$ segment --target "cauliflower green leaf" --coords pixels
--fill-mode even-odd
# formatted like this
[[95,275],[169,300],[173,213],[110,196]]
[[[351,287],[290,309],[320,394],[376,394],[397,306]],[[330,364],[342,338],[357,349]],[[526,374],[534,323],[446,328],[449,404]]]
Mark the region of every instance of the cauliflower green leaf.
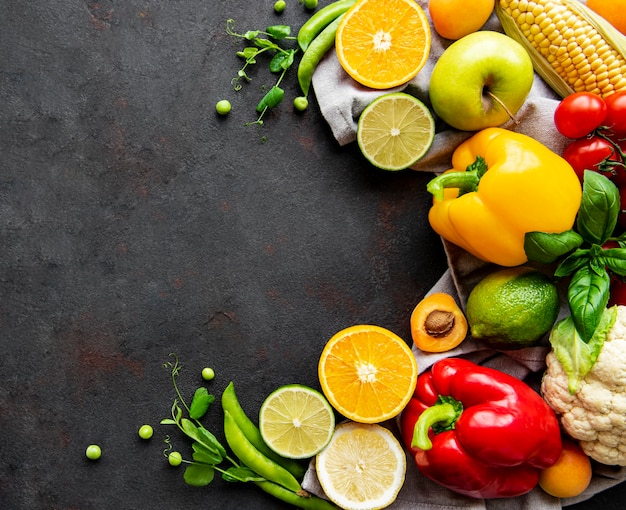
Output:
[[612,307],[604,310],[599,323],[589,341],[585,342],[579,334],[572,316],[568,316],[557,323],[552,329],[549,340],[557,357],[568,377],[568,389],[572,395],[578,390],[580,383],[593,367],[602,349],[607,334],[615,322],[617,314],[617,307]]

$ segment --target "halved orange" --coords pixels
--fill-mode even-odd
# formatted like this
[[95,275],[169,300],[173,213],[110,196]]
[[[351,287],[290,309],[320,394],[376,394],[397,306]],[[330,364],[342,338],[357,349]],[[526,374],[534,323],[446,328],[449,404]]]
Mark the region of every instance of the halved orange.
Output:
[[323,392],[330,403],[340,414],[351,420],[362,423],[379,423],[397,416],[409,402],[414,391],[418,373],[418,366],[414,355],[405,341],[390,330],[374,325],[355,325],[337,332],[326,344],[321,354],[318,366],[318,375]]
[[354,80],[367,87],[378,89],[387,89],[407,83],[423,68],[429,56],[431,43],[431,29],[425,13],[415,0],[358,0],[344,15],[337,29],[335,43],[338,60],[343,68]]

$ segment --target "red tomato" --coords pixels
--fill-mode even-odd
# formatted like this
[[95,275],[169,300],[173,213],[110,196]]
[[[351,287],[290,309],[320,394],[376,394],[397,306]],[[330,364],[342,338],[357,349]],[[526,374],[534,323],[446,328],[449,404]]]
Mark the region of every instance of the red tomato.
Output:
[[610,289],[610,295],[608,303],[608,307],[615,305],[626,305],[626,282],[619,277],[614,276],[611,278]]
[[612,94],[604,99],[607,109],[606,116],[602,124],[606,126],[612,133],[618,137],[626,137],[626,89]]
[[599,96],[595,94],[587,92],[578,92],[565,97],[557,106],[554,113],[554,120],[557,130],[564,136],[573,139],[581,138],[587,136],[604,123],[608,108],[604,100]]
[[626,174],[622,165],[619,168],[620,172],[615,171],[613,167],[604,163],[605,160],[614,161],[621,161],[621,157],[610,142],[599,136],[595,135],[587,138],[581,138],[573,141],[566,147],[563,153],[563,157],[574,169],[581,182],[583,181],[583,173],[585,169],[591,170],[602,173],[612,180],[616,178],[618,175],[626,180]]

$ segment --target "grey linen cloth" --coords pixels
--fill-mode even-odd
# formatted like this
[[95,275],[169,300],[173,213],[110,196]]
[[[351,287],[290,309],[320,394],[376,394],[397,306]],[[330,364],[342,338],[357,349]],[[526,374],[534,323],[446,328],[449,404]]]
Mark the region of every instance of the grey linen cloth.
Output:
[[[431,50],[428,62],[416,77],[405,86],[382,91],[365,88],[353,81],[341,68],[334,51],[329,52],[320,63],[313,77],[313,89],[321,111],[338,143],[344,145],[355,142],[358,117],[367,104],[382,94],[402,90],[415,96],[429,106],[428,85],[433,66],[446,47],[452,42],[439,37],[433,29]],[[407,455],[407,470],[405,483],[396,500],[389,508],[395,510],[437,510],[456,509],[479,510],[555,510],[587,499],[601,491],[618,484],[626,478],[626,469],[594,464],[594,477],[588,489],[581,496],[561,500],[548,495],[539,488],[521,497],[504,499],[478,500],[456,494],[427,479],[419,473],[411,457]],[[426,354],[412,346],[421,372],[442,357],[459,356],[509,373],[521,379],[533,374],[540,376],[545,368],[545,357],[550,347],[546,338],[540,346],[508,352],[495,352],[469,336],[458,348],[443,354]],[[569,141],[554,130],[553,113],[559,99],[539,76],[535,75],[534,84],[527,100],[516,116],[517,123],[512,120],[501,126],[528,135],[540,141],[557,153],[561,153]],[[471,288],[494,267],[479,260],[458,247],[442,240],[447,258],[448,269],[429,293],[444,292],[452,294],[463,308]],[[413,166],[413,170],[437,173],[450,169],[451,154],[458,145],[474,133],[453,130],[437,121],[437,133],[432,146],[426,156]],[[303,484],[310,492],[323,496],[312,461]],[[503,31],[495,13],[482,29]],[[427,0],[417,0],[428,16]],[[567,305],[564,301],[561,311],[561,317],[567,314]],[[385,424],[397,433],[397,424],[393,422]]]

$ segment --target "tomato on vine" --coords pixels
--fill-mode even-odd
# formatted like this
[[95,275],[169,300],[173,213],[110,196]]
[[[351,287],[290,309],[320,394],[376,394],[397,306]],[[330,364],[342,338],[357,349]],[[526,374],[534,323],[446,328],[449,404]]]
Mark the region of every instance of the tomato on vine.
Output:
[[620,139],[626,137],[626,89],[607,96],[604,100],[607,107],[606,117],[603,123],[610,132],[616,137]]
[[565,160],[571,165],[582,183],[583,181],[583,173],[585,169],[592,170],[606,175],[609,179],[614,180],[618,175],[626,181],[626,177],[622,161],[621,156],[612,143],[602,136],[593,135],[589,137],[576,139],[567,146],[562,155]]
[[598,95],[587,92],[578,92],[565,97],[557,106],[554,113],[554,122],[557,130],[564,136],[568,138],[575,139],[585,137],[604,124],[608,109],[606,102]]

